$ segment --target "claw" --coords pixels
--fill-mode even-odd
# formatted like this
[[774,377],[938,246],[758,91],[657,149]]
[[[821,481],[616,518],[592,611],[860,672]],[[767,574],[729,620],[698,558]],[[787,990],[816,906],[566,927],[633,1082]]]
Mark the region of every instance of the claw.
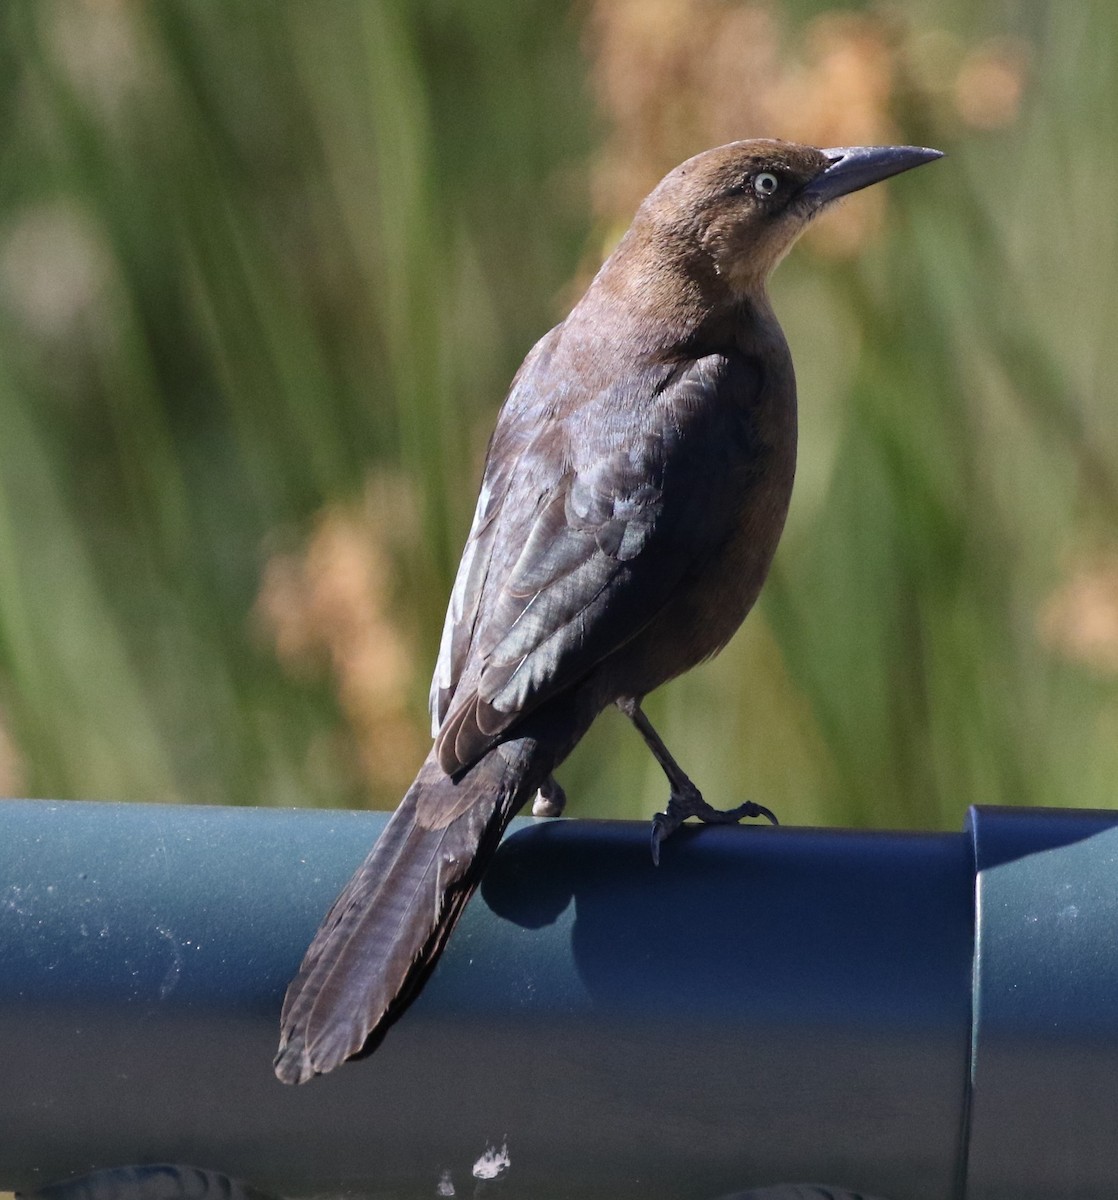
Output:
[[[734,809],[723,812],[719,810],[710,810],[718,814],[718,820],[712,823],[738,823],[741,819],[763,817],[775,826],[779,826],[780,822],[773,812],[768,808],[751,801],[747,801]],[[711,818],[700,818],[709,821]]]
[[694,816],[704,823],[717,824],[735,824],[746,818],[764,817],[774,826],[779,825],[778,819],[771,810],[752,801],[747,801],[732,810],[718,810],[709,805],[696,790],[692,793],[682,794],[673,793],[665,811],[655,815],[652,822],[651,837],[651,851],[654,865],[659,866],[660,848],[663,840],[672,834],[690,816]]
[[655,814],[652,823],[652,856],[654,867],[659,865],[661,843],[668,837],[675,832],[693,810],[693,798],[688,797],[689,803],[682,803],[677,795],[673,794],[664,812]]
[[666,829],[666,813],[658,813],[653,817],[651,829],[651,853],[653,865],[658,867],[660,860],[660,847],[663,840],[671,832]]

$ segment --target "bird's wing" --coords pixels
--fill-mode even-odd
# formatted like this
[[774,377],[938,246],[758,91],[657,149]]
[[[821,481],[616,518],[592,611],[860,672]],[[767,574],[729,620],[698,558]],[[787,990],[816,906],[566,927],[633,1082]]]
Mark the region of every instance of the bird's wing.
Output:
[[751,414],[762,377],[756,361],[735,355],[714,355],[680,364],[654,363],[586,397],[539,386],[548,378],[546,349],[525,364],[495,431],[473,526],[455,584],[432,689],[432,706],[440,762],[450,774],[469,766],[525,714],[581,679],[598,663],[632,639],[656,616],[680,586],[727,539],[745,489],[741,472],[750,460]]

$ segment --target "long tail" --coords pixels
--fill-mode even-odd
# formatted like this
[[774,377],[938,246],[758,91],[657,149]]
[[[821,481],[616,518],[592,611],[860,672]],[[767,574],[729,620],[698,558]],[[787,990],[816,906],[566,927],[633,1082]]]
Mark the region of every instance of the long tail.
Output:
[[419,991],[496,849],[509,821],[550,769],[507,744],[491,751],[456,783],[441,770],[433,751],[371,852],[334,903],[308,949],[284,1000],[275,1073],[284,1083],[303,1083],[371,1047]]

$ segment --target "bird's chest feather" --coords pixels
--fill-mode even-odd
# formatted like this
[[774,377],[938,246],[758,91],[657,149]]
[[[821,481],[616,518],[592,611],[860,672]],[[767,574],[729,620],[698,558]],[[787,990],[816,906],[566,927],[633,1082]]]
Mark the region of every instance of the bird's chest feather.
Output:
[[626,669],[617,673],[633,694],[641,695],[720,650],[735,632],[755,602],[771,564],[788,512],[796,458],[796,393],[790,357],[785,352],[758,362],[747,355],[725,366],[682,404],[677,401],[667,415],[672,427],[662,444],[661,503],[653,544],[661,564],[686,564],[665,607],[624,653]]
[[681,618],[691,627],[701,658],[716,651],[732,636],[757,599],[782,534],[790,502],[796,462],[797,422],[795,382],[790,360],[770,359],[755,394],[727,405],[714,425],[705,465],[713,477],[701,486],[711,494],[707,517],[710,550],[696,562],[696,572],[680,592]]

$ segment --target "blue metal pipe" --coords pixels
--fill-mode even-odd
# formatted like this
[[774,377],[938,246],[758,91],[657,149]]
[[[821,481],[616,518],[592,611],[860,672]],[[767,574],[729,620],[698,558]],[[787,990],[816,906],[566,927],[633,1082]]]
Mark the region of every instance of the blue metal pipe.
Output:
[[660,869],[651,866],[646,824],[517,821],[426,990],[372,1058],[296,1090],[279,1084],[270,1070],[282,992],[323,912],[383,826],[383,814],[0,801],[0,1188],[33,1191],[99,1170],[165,1162],[193,1164],[272,1194],[464,1195],[503,1173],[506,1196],[714,1197],[747,1188],[813,1180],[893,1200],[1113,1195],[1118,1163],[1113,1082],[1118,1062],[1118,814],[975,810],[965,834],[908,834],[754,828],[687,828],[666,844]]

